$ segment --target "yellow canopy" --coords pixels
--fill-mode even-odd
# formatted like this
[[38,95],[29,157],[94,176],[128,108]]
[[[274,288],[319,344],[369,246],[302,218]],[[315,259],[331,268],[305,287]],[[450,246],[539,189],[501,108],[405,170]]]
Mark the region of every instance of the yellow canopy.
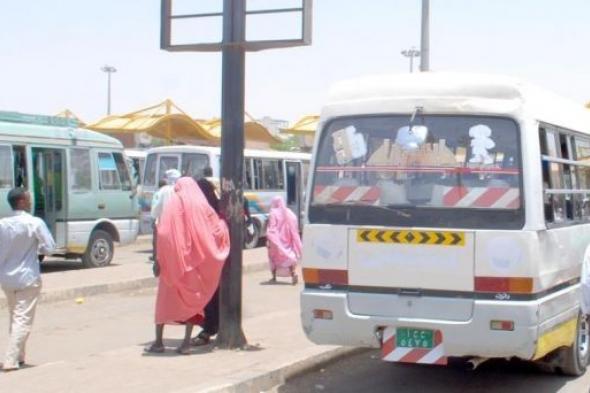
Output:
[[87,126],[87,128],[97,131],[109,134],[132,134],[144,132],[154,137],[169,140],[201,140],[211,142],[219,142],[219,137],[210,133],[205,129],[196,121],[189,116],[170,100],[168,99],[159,104],[137,111],[122,115],[114,115],[105,117],[94,123]]
[[304,136],[313,136],[315,133],[318,125],[319,119],[319,115],[308,115],[304,116],[289,127],[290,128],[281,129],[281,133],[290,134]]
[[57,117],[61,117],[69,119],[73,119],[77,121],[80,127],[83,127],[87,124],[79,118],[75,113],[70,110],[66,108],[55,115]]
[[[261,145],[265,145],[269,146],[273,144],[282,142],[282,140],[271,133],[268,129],[258,122],[253,119],[250,115],[246,114],[244,129],[245,139],[247,144],[253,143],[252,147],[261,147]],[[221,129],[222,121],[218,118],[207,120],[196,120],[208,133],[220,139],[221,137]]]

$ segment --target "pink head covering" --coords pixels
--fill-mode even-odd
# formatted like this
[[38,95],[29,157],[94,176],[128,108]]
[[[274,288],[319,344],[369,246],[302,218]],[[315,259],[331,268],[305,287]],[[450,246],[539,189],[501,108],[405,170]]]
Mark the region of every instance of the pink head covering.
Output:
[[157,233],[157,259],[160,266],[160,281],[168,289],[166,294],[160,298],[159,293],[156,309],[156,323],[167,323],[187,320],[198,314],[202,315],[205,306],[218,287],[221,271],[229,252],[229,233],[225,223],[210,206],[198,185],[193,179],[187,177],[177,180],[175,187],[175,192],[169,199],[158,224]]
[[269,243],[269,257],[274,270],[280,268],[284,268],[289,267],[297,263],[297,260],[301,258],[302,245],[299,233],[298,221],[296,215],[286,206],[282,197],[277,196],[272,199],[268,225],[267,228],[267,239]]

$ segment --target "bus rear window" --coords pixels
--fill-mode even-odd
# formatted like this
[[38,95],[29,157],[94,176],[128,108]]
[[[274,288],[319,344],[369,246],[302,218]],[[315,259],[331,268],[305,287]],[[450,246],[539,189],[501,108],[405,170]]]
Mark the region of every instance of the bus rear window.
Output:
[[[309,220],[322,219],[322,214],[336,214],[334,207],[347,207],[342,217],[354,215],[355,207],[374,212],[376,218],[370,220],[371,213],[359,215],[358,224],[387,224],[391,217],[408,224],[437,225],[449,215],[464,217],[463,224],[459,218],[449,220],[457,225],[466,226],[479,225],[478,220],[495,220],[493,215],[488,216],[489,212],[506,212],[511,221],[516,220],[519,226],[522,218],[521,207],[521,171],[517,123],[509,119],[477,116],[439,116],[418,114],[413,116],[380,116],[338,119],[328,124],[327,130],[322,134],[316,164]],[[458,209],[464,212],[457,215]],[[468,211],[474,212],[470,217]]]
[[204,173],[204,169],[209,166],[209,158],[206,154],[190,153],[184,153],[182,156],[182,170],[181,172],[182,176],[186,176],[199,178],[203,177]]

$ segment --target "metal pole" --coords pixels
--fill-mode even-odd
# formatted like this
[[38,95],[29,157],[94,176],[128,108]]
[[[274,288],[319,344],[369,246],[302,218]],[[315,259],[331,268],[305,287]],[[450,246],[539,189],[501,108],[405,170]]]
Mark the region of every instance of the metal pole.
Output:
[[228,349],[243,347],[247,342],[241,326],[242,310],[241,298],[242,292],[242,251],[244,226],[243,217],[243,156],[244,144],[245,50],[243,44],[245,37],[245,0],[224,0],[223,17],[222,81],[222,112],[221,159],[222,163],[221,180],[222,193],[221,206],[229,226],[231,244],[229,257],[223,269],[220,286],[220,328],[217,340],[219,347]]
[[421,35],[421,56],[420,71],[424,72],[430,70],[429,61],[429,10],[430,0],[422,0],[422,12]]
[[410,57],[410,73],[413,73],[413,60],[414,56],[412,54]]
[[111,72],[109,71],[107,71],[108,82],[108,86],[107,105],[107,115],[110,115],[111,113]]

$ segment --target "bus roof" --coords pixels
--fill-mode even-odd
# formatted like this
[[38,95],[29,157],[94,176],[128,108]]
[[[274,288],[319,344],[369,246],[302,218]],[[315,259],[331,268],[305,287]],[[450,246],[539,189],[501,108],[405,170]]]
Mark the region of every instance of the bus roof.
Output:
[[564,98],[550,92],[513,78],[491,75],[437,72],[371,76],[345,81],[335,84],[331,91],[329,99],[322,112],[322,122],[331,117],[364,114],[380,114],[411,113],[418,107],[422,107],[425,114],[472,114],[495,115],[521,118],[523,114],[537,120],[557,125],[574,130],[590,133],[590,111],[581,104]]
[[[148,150],[148,154],[155,153],[195,153],[218,154],[222,153],[219,147],[184,145],[176,145],[174,146],[157,147]],[[303,160],[310,160],[311,155],[308,153],[292,152],[265,150],[244,149],[244,156],[249,157],[276,158],[281,158]]]
[[69,142],[73,140],[102,146],[122,148],[121,142],[107,135],[85,129],[77,128],[77,123],[75,120],[49,116],[24,114],[16,112],[6,112],[0,111],[0,141],[9,138],[13,140],[17,138],[29,143],[33,142],[47,144],[61,140],[62,145],[65,140]]
[[130,149],[126,149],[124,150],[127,157],[132,158],[145,158],[147,155],[147,150]]

